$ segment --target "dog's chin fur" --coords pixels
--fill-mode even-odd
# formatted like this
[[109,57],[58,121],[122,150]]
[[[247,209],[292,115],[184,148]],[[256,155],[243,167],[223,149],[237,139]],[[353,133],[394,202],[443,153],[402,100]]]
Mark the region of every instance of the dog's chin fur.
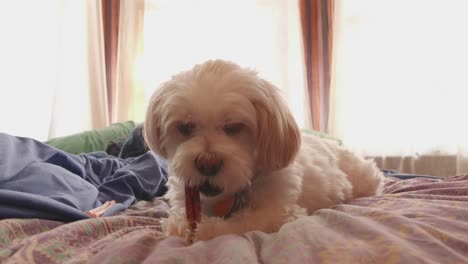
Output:
[[[185,214],[185,200],[184,185],[197,186],[207,182],[223,190],[220,194],[210,197],[202,194],[203,217],[195,233],[195,240],[205,240],[224,234],[239,234],[254,230],[274,233],[285,223],[306,214],[360,197],[378,195],[382,190],[383,175],[375,164],[338,145],[335,141],[301,133],[276,87],[257,76],[255,72],[221,60],[216,60],[197,65],[192,69],[176,75],[157,90],[151,99],[144,126],[145,141],[152,150],[169,160],[169,176],[167,197],[171,206],[171,215],[162,222],[162,228],[167,235],[189,236]],[[208,208],[216,202],[241,191],[246,194],[247,204],[226,220],[208,215]],[[206,176],[198,171],[195,161],[202,155],[209,155],[223,164],[215,175]]]

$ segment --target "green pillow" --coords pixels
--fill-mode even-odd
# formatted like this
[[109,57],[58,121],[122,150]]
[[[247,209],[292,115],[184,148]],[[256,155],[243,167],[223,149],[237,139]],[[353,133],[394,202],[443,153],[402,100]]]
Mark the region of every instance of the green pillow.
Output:
[[318,137],[330,139],[337,141],[338,144],[341,145],[342,145],[342,141],[340,139],[336,138],[333,137],[328,134],[327,134],[323,132],[312,130],[306,129],[302,129],[301,131],[306,133],[318,136]]
[[46,142],[48,144],[64,151],[74,154],[85,153],[97,151],[104,151],[109,142],[116,139],[128,137],[136,125],[133,121],[129,121],[121,123],[115,123],[105,128],[92,130],[67,136],[52,139]]

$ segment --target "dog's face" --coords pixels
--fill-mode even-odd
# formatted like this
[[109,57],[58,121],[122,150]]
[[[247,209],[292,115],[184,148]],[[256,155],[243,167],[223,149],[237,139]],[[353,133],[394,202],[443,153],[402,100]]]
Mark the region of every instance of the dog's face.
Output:
[[177,177],[187,185],[200,187],[200,192],[206,196],[214,196],[224,193],[234,193],[248,186],[256,173],[284,168],[294,159],[300,144],[300,133],[292,116],[273,85],[259,78],[255,72],[221,60],[216,60],[197,65],[191,70],[176,75],[157,90],[151,99],[144,126],[145,141],[152,150],[169,160],[170,177]]

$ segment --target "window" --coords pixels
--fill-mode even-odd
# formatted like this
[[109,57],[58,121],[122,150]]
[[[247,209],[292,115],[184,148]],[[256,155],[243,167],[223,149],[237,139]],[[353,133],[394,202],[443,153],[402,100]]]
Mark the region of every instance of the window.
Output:
[[209,59],[222,59],[231,60],[242,65],[256,69],[262,76],[278,86],[283,92],[296,118],[301,126],[307,126],[308,116],[304,84],[304,76],[299,17],[297,3],[293,1],[255,0],[242,0],[238,1],[216,0],[189,1],[179,0],[174,1],[148,0],[145,3],[144,37],[144,55],[140,62],[137,74],[144,81],[148,96],[161,83],[177,72],[188,69],[194,65]]
[[468,148],[468,123],[463,119],[467,113],[466,102],[468,95],[468,36],[466,29],[468,22],[468,2],[455,0],[445,1],[385,1],[357,0],[355,1],[337,1],[336,10],[334,46],[334,73],[333,88],[335,111],[332,120],[333,133],[344,140],[345,144],[364,151],[369,154],[384,155],[443,153],[457,154]]

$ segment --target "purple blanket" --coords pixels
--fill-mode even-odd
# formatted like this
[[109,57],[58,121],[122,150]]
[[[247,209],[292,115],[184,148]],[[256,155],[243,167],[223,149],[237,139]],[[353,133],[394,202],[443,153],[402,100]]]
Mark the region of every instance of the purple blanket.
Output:
[[132,206],[120,215],[102,218],[83,220],[66,224],[57,221],[11,219],[0,221],[0,262],[9,263],[165,263],[401,263],[468,263],[468,175],[447,178],[443,180],[418,178],[406,180],[387,178],[385,194],[381,196],[357,199],[349,203],[318,211],[313,215],[301,218],[285,225],[277,233],[269,234],[256,231],[240,235],[228,235],[187,246],[184,241],[176,237],[165,238],[159,230],[159,219],[168,213],[168,205],[159,198],[149,202],[142,201]]
[[126,208],[138,200],[155,198],[162,195],[165,191],[166,173],[166,161],[151,152],[147,152],[137,158],[121,159],[100,152],[87,154],[73,155],[32,139],[12,136],[0,132],[0,219],[11,218],[37,218],[64,221],[71,221],[90,218],[85,212],[100,206],[107,201],[114,200],[118,203],[106,211],[106,215],[111,215]]

